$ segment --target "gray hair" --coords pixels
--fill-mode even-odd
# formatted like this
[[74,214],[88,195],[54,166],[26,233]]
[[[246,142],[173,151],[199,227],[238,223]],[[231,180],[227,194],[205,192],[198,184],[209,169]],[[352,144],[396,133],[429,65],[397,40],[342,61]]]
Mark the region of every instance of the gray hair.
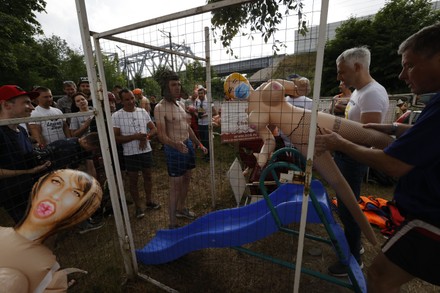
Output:
[[355,63],[357,63],[361,65],[369,72],[369,68],[371,59],[371,54],[368,48],[364,46],[362,47],[357,47],[345,50],[342,54],[340,54],[336,60],[336,64],[338,64],[343,61],[345,62],[352,67],[353,67]]
[[301,96],[305,96],[309,95],[311,91],[311,87],[309,79],[304,77],[300,77],[302,78],[295,79],[294,82],[297,87],[297,93]]
[[410,50],[414,53],[427,57],[431,57],[436,54],[440,52],[440,22],[437,22],[436,24],[425,27],[419,31],[413,34],[400,44],[399,48],[397,52],[400,55],[406,51]]

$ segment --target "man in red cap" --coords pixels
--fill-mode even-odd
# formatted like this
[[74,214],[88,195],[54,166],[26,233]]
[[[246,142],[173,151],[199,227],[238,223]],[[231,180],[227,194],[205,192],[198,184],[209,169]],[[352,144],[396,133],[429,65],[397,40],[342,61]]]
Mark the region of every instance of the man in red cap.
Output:
[[[36,178],[32,177],[46,169],[50,165],[50,161],[36,167],[32,159],[32,145],[28,137],[27,131],[17,123],[0,126],[0,205],[6,209],[6,210],[16,223],[20,221],[26,210],[29,194]],[[36,92],[27,92],[15,85],[5,85],[0,87],[0,121],[15,118],[20,118],[29,117],[31,112],[34,108],[31,101],[40,94]]]

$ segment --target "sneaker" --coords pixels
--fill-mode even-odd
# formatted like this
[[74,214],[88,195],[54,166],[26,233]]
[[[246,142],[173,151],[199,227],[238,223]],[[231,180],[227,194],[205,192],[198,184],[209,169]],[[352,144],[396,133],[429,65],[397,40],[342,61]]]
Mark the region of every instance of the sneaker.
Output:
[[151,203],[147,203],[146,206],[147,209],[156,210],[161,208],[161,205],[153,202],[149,202]]
[[139,208],[137,208],[136,211],[136,218],[139,219],[143,218],[145,215],[144,210]]
[[195,213],[186,208],[181,211],[176,211],[176,217],[179,218],[184,218],[191,219],[189,220],[195,219],[196,216]]
[[94,230],[100,229],[104,224],[103,222],[97,223],[93,223],[93,224],[87,220],[88,221],[83,222],[81,225],[80,229],[78,233],[80,234],[84,234]]
[[[348,276],[348,267],[345,265],[339,262],[336,263],[328,267],[328,271],[330,274],[331,275],[337,277],[344,277]],[[361,269],[363,269],[364,265],[362,261],[360,264],[359,263]]]

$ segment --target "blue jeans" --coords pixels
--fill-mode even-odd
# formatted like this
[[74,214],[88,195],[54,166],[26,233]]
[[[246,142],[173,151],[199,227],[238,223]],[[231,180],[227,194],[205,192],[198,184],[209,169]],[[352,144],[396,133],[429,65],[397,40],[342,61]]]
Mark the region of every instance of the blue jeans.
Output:
[[[342,174],[350,186],[357,200],[359,201],[362,182],[367,170],[367,166],[359,163],[343,153],[335,152],[334,159]],[[344,227],[344,232],[351,252],[358,262],[360,261],[361,233],[360,228],[353,218],[349,211],[337,195],[338,201],[338,211],[340,219]]]

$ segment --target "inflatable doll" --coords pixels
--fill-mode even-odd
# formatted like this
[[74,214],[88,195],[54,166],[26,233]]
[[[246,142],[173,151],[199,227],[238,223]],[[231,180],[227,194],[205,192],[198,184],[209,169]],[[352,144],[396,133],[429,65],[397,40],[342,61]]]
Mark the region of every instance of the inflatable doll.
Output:
[[[98,182],[88,174],[77,170],[61,169],[50,173],[40,178],[33,188],[26,215],[16,227],[0,227],[0,288],[24,288],[25,292],[66,292],[68,286],[67,274],[78,269],[68,269],[60,270],[60,266],[56,260],[56,256],[43,243],[48,237],[62,230],[75,225],[89,218],[100,205],[102,192]],[[23,283],[23,279],[28,281]]]
[[[225,93],[231,99],[248,100],[248,119],[249,127],[256,130],[263,142],[260,153],[255,154],[259,166],[264,167],[276,145],[274,136],[267,125],[276,125],[290,140],[293,145],[306,157],[309,140],[309,133],[311,117],[311,111],[291,105],[285,99],[285,95],[293,95],[295,90],[295,83],[285,80],[271,80],[254,89],[245,77],[238,73],[233,73],[227,77],[224,86]],[[351,189],[334,162],[330,152],[314,155],[313,166],[336,192],[349,210],[367,238],[372,244],[376,244],[375,234],[366,218],[360,209]],[[320,133],[320,129],[325,128],[331,129],[352,142],[369,147],[384,148],[392,142],[393,138],[375,130],[363,128],[362,124],[318,111],[317,122],[317,132]]]

